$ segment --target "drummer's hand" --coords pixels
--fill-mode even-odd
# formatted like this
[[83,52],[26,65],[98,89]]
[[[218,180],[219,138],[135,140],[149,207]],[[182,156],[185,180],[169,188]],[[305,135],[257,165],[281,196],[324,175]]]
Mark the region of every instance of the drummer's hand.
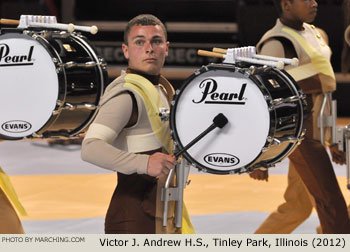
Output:
[[341,165],[345,164],[346,160],[345,154],[344,152],[339,150],[338,148],[338,144],[334,144],[329,147],[330,148],[330,152],[332,157],[332,161],[336,163]]
[[249,174],[250,177],[257,180],[263,180],[268,181],[268,170],[254,169],[256,170],[254,170],[250,173]]
[[169,174],[170,170],[173,169],[176,164],[176,160],[174,156],[165,154],[164,153],[156,152],[150,156],[148,163],[147,172],[148,175],[155,177],[162,175],[166,175]]

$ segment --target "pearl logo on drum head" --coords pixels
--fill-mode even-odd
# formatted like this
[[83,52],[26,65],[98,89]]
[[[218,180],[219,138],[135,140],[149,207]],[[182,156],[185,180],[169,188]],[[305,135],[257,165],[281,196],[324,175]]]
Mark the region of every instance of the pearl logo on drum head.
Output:
[[214,166],[221,167],[231,167],[236,165],[240,162],[239,158],[233,155],[224,153],[212,153],[205,156],[204,157],[204,161],[209,164]]
[[200,103],[204,102],[206,104],[222,104],[241,105],[245,105],[245,99],[244,94],[247,84],[248,83],[243,83],[241,87],[239,92],[236,93],[216,92],[218,85],[216,80],[212,78],[207,78],[200,82],[199,87],[200,89],[204,89],[202,93],[204,93],[199,101],[192,100],[192,102],[197,104]]
[[11,55],[10,52],[10,48],[8,44],[4,43],[0,45],[0,67],[11,66],[33,65],[32,58],[34,47],[35,46],[30,46],[28,53],[29,54],[23,55]]
[[22,133],[28,131],[32,128],[32,125],[28,122],[20,120],[12,120],[14,121],[9,121],[2,124],[1,127],[4,131],[12,133]]

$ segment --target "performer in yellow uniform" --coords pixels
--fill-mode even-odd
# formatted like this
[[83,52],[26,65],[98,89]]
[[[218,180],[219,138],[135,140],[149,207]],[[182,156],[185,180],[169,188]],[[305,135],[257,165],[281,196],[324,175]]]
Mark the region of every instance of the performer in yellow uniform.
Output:
[[[161,121],[159,115],[159,108],[168,108],[174,91],[168,82],[160,73],[167,55],[169,43],[167,39],[166,29],[159,19],[151,15],[140,15],[131,20],[125,28],[123,50],[129,66],[126,72],[111,83],[106,90],[100,105],[100,109],[96,118],[89,128],[82,145],[82,158],[87,161],[118,173],[118,183],[106,215],[105,228],[105,233],[177,233],[182,232],[174,227],[174,204],[169,203],[168,224],[166,228],[162,227],[163,203],[160,198],[160,190],[165,184],[166,176],[177,162],[172,154],[172,142],[170,136],[169,123]],[[185,222],[185,227],[189,227]]]
[[[317,13],[317,2],[313,0],[274,0],[279,13],[279,18],[273,28],[264,35],[257,45],[258,52],[262,54],[286,58],[298,57],[300,62],[298,67],[287,69],[306,95],[308,105],[307,110],[309,115],[305,122],[305,126],[307,130],[305,138],[295,151],[289,156],[290,162],[288,178],[288,186],[285,193],[285,202],[279,206],[277,210],[270,215],[255,233],[290,233],[310,215],[314,200],[319,219],[324,233],[350,233],[350,224],[344,199],[335,176],[331,162],[325,149],[320,142],[320,132],[317,126],[317,120],[325,92],[335,91],[335,78],[330,62],[330,49],[321,35],[320,31],[313,26],[308,24],[313,21]],[[252,178],[263,179],[267,178],[267,172],[258,170],[250,174]],[[312,196],[308,197],[308,190]]]

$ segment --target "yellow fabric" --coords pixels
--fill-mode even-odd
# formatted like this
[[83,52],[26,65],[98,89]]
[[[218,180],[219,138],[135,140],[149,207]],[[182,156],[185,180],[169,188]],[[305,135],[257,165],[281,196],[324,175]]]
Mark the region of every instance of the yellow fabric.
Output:
[[152,129],[155,134],[160,142],[167,151],[168,153],[172,153],[173,143],[170,134],[169,130],[161,120],[159,116],[159,108],[162,107],[161,101],[157,90],[152,83],[143,77],[139,75],[133,74],[127,74],[125,77],[125,82],[124,87],[128,87],[134,90],[143,98]]
[[305,51],[307,53],[311,60],[312,65],[321,73],[326,75],[330,77],[335,81],[335,77],[333,69],[329,61],[319,52],[313,47],[300,35],[298,33],[287,27],[283,27],[282,30],[290,35],[295,38]]
[[184,234],[195,234],[195,229],[191,222],[190,217],[188,213],[187,209],[185,205],[185,203],[183,203],[183,209],[182,224],[182,228],[181,233]]
[[[158,140],[162,143],[163,147],[169,152],[167,153],[172,153],[173,143],[169,130],[161,120],[159,116],[159,108],[162,107],[161,101],[157,90],[152,83],[143,77],[139,75],[133,74],[127,74],[125,77],[125,82],[124,87],[132,88],[134,90],[143,98],[144,102],[151,125],[152,129],[157,136]],[[195,233],[195,231],[186,208],[185,203],[183,203],[183,222],[182,233],[191,234]]]
[[312,63],[308,63],[300,66],[288,69],[287,71],[294,79],[297,82],[301,80],[306,79],[315,75],[319,73]]
[[9,178],[6,174],[2,169],[0,166],[0,187],[4,192],[10,201],[22,216],[27,216],[27,213],[23,206],[19,200],[14,188],[13,187]]

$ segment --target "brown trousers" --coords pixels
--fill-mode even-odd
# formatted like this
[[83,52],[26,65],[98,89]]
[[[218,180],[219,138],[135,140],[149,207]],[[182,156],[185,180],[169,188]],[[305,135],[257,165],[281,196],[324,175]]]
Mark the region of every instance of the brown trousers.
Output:
[[155,219],[155,209],[156,203],[155,198],[157,182],[156,179],[149,176],[136,174],[126,175],[118,173],[118,183],[111,200],[109,208],[106,215],[105,226],[105,233],[108,234],[114,233],[115,234],[156,234]]
[[163,207],[163,203],[160,198],[160,190],[164,185],[166,177],[156,178],[146,175],[135,174],[127,175],[118,173],[118,183],[112,198],[106,215],[105,224],[105,234],[145,234],[178,233],[182,230],[176,228],[173,221],[174,219],[173,211],[174,207],[172,203],[169,203],[168,210],[168,222],[166,227],[162,226]]
[[322,228],[323,233],[350,233],[350,221],[347,212],[347,206],[337,181],[330,158],[323,145],[318,140],[314,140],[314,126],[315,122],[313,114],[315,112],[311,95],[307,95],[309,117],[305,120],[305,124],[307,131],[305,138],[295,151],[289,156],[290,161],[298,173],[308,190],[315,200],[315,205]]
[[302,223],[309,217],[312,212],[314,206],[313,197],[310,195],[300,177],[296,171],[293,163],[290,162],[288,174],[288,185],[284,194],[285,202],[278,206],[277,210],[271,213],[268,217],[259,227],[255,232],[257,234],[288,234],[292,232]]

